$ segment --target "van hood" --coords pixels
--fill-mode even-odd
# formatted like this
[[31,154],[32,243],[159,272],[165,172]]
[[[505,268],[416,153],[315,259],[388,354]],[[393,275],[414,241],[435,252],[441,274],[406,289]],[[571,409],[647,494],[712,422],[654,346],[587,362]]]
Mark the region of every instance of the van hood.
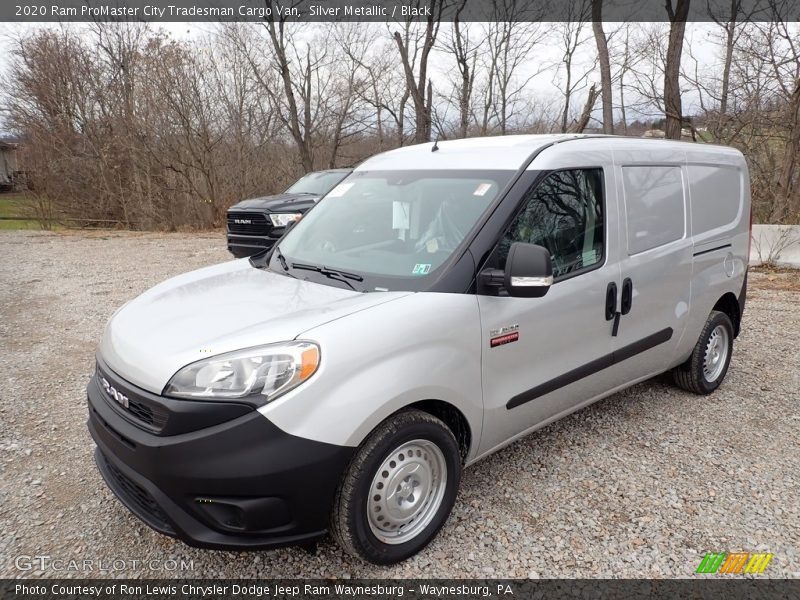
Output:
[[100,356],[118,376],[146,390],[160,394],[173,375],[183,366],[204,358],[244,348],[295,339],[305,331],[362,310],[405,296],[410,292],[362,293],[289,277],[253,267],[246,258],[194,271],[163,282],[126,304],[113,315],[106,327],[99,350]]

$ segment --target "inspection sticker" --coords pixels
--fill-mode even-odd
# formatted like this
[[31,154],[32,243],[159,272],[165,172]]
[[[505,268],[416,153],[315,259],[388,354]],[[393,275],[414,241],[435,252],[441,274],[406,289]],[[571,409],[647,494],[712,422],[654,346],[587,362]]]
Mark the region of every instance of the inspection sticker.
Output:
[[425,275],[429,273],[431,268],[431,264],[421,264],[419,263],[414,266],[412,273],[414,275]]

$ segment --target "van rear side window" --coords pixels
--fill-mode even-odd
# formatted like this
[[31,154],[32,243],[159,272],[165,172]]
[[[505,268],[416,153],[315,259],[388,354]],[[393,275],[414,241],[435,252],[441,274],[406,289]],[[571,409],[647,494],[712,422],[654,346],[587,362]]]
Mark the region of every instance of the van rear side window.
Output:
[[681,168],[677,166],[627,166],[622,168],[625,202],[627,217],[627,232],[628,254],[633,255],[680,239],[684,236],[685,226],[685,206]]
[[742,186],[741,175],[738,169],[703,165],[689,165],[688,169],[691,199],[692,234],[697,235],[732,223],[737,219],[742,203]]

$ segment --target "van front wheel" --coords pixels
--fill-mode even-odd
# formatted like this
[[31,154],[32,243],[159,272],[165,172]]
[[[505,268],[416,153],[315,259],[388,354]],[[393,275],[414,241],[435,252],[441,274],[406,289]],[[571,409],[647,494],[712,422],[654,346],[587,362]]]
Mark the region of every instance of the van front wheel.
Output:
[[730,318],[724,313],[717,311],[712,311],[704,327],[699,339],[688,360],[673,370],[673,379],[678,387],[697,394],[710,394],[721,384],[727,372],[731,358],[733,343],[733,328]]
[[397,414],[384,421],[366,440],[357,451],[339,487],[331,520],[332,534],[339,544],[349,553],[376,564],[393,564],[416,554],[434,538],[449,516],[455,500],[460,480],[461,464],[458,444],[451,430],[440,419],[419,410],[408,410]]

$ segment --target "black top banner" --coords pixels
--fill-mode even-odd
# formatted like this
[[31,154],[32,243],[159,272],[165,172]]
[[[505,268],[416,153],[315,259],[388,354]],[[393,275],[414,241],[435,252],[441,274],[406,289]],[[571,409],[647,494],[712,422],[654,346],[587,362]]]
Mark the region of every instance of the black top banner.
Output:
[[[0,5],[0,22],[100,22],[123,21],[146,22],[257,22],[270,19],[291,22],[384,21],[427,20],[474,22],[485,21],[553,22],[591,20],[593,2],[601,2],[601,20],[609,22],[649,22],[674,20],[727,22],[731,20],[732,2],[728,0],[281,0],[1,0]],[[800,3],[793,0],[740,0],[734,17],[738,21],[800,21]],[[687,4],[688,11],[681,10]]]

